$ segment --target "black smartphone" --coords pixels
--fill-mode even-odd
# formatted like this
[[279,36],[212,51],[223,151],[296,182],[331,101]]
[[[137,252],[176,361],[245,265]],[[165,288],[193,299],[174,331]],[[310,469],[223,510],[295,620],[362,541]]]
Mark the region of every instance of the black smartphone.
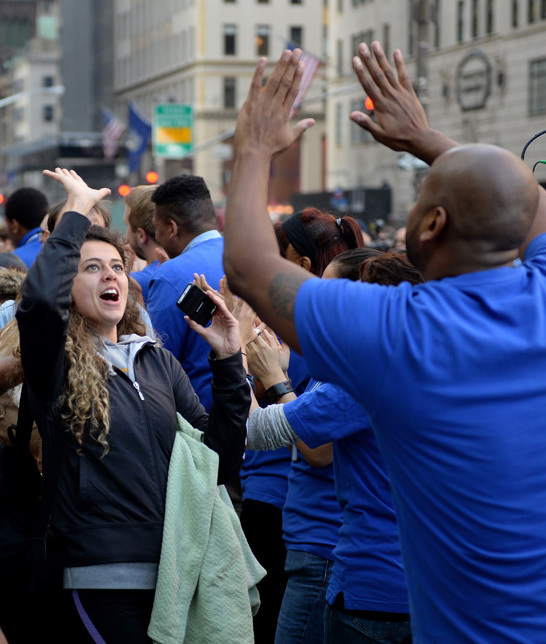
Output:
[[191,282],[183,291],[177,302],[177,306],[190,318],[205,327],[211,319],[217,307],[204,291]]

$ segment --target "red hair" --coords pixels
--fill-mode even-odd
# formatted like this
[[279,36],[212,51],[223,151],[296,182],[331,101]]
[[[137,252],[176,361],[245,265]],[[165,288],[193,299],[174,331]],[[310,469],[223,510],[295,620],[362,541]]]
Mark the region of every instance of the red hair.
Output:
[[[333,215],[323,212],[318,209],[310,207],[292,215],[294,217],[299,216],[307,232],[316,248],[316,256],[311,266],[311,272],[320,277],[333,258],[344,251],[364,247],[364,240],[360,227],[354,218],[348,217],[337,218]],[[281,255],[285,257],[287,248],[290,242],[280,222],[277,222],[274,226]]]

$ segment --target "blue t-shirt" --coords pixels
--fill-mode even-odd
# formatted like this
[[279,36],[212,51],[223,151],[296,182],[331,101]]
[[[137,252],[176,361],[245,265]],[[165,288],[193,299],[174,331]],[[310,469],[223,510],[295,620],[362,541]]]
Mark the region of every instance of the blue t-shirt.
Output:
[[412,288],[408,283],[392,287],[331,280],[309,280],[302,285],[296,300],[296,322],[299,341],[313,377],[340,384],[366,408],[391,480],[410,599],[413,635],[417,642],[537,642],[546,640],[546,423],[546,234],[529,244],[524,264],[519,268],[505,267],[431,281]]
[[25,234],[19,242],[18,247],[14,250],[12,252],[23,260],[28,268],[33,263],[42,246],[40,239],[41,229],[40,227],[36,227]]
[[223,240],[216,231],[211,231],[192,240],[191,246],[180,255],[163,263],[156,271],[151,280],[148,296],[147,309],[154,327],[166,349],[170,350],[181,363],[206,411],[210,410],[212,402],[211,384],[212,376],[208,362],[210,347],[206,341],[189,327],[176,303],[185,287],[192,282],[194,273],[204,274],[209,285],[217,289],[224,273],[222,260],[223,252]]
[[[333,561],[333,550],[338,540],[338,531],[341,525],[341,509],[336,497],[334,482],[334,470],[331,464],[324,467],[313,467],[298,453],[298,460],[293,463],[288,479],[288,490],[283,511],[283,531],[286,548],[310,553]],[[326,418],[317,418],[315,411],[315,402],[320,401],[323,385],[317,381],[311,380],[306,391],[296,399],[283,405],[283,410],[289,422],[293,421],[297,425],[311,426],[318,422],[331,423],[335,413]]]
[[[342,523],[339,515],[339,539],[334,551],[334,564],[326,598],[331,605],[339,593],[343,594],[346,609],[405,613],[409,612],[407,590],[401,556],[398,532],[388,477],[368,418],[362,407],[348,394],[338,386],[322,383],[318,388],[284,405],[284,412],[292,428],[309,447],[317,447],[333,440],[335,489],[342,512]],[[327,515],[317,507],[315,521]],[[290,478],[287,505],[291,494]]]
[[138,271],[131,272],[130,276],[135,279],[141,287],[142,295],[145,304],[147,302],[150,283],[159,266],[159,262],[160,261],[156,260],[151,263],[143,268],[142,270]]
[[269,451],[255,451],[247,449],[240,472],[240,480],[243,500],[253,500],[268,503],[282,510],[285,502],[288,485],[288,477],[291,467],[291,450],[285,447]]

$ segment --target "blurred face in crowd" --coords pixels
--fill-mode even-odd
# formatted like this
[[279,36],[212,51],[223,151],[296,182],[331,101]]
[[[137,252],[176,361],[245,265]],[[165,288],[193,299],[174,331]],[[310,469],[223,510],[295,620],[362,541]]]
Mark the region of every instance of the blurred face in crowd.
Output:
[[72,290],[73,301],[79,313],[90,321],[100,335],[117,342],[117,325],[124,315],[127,302],[128,288],[128,279],[124,267],[123,260],[114,246],[106,242],[93,240],[84,242],[82,248],[78,272],[75,278]]
[[105,227],[106,224],[103,215],[98,211],[94,209],[92,209],[88,216],[88,217],[93,225],[97,225],[103,227]]
[[140,259],[146,259],[141,250],[138,240],[138,231],[133,228],[130,223],[129,219],[131,211],[130,207],[126,203],[123,217],[123,221],[126,227],[126,240],[130,247]]
[[13,244],[9,238],[6,238],[0,237],[0,252],[11,252],[15,249],[14,248]]

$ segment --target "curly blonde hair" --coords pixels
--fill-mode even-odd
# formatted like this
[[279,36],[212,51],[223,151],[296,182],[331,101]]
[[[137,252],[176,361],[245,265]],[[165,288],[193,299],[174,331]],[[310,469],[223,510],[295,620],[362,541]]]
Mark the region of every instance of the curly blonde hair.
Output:
[[[100,337],[87,319],[79,314],[74,304],[71,304],[67,338],[65,348],[68,368],[60,401],[62,410],[61,417],[81,448],[87,433],[103,447],[103,457],[109,452],[108,435],[110,430],[109,403],[107,384],[109,366],[100,353]],[[144,335],[146,330],[137,305],[130,293],[123,317],[117,326],[118,336],[133,333]],[[112,245],[119,251],[121,258],[125,259],[120,237],[117,233],[97,226],[91,226],[85,241],[102,241]]]

